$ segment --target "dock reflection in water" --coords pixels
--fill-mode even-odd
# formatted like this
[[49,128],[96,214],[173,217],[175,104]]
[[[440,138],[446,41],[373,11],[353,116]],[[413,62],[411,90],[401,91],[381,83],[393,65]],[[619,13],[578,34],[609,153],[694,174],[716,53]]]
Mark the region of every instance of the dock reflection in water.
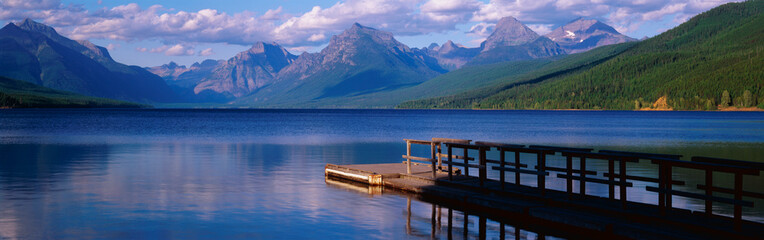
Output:
[[497,219],[478,213],[479,210],[472,210],[443,203],[432,202],[422,199],[415,195],[392,190],[386,190],[380,186],[372,186],[332,177],[326,177],[325,181],[328,186],[353,192],[370,197],[389,194],[401,196],[406,198],[406,205],[401,207],[401,218],[405,218],[405,231],[408,236],[419,238],[444,239],[565,239],[560,237],[553,235],[556,231],[548,226],[542,230],[534,229],[542,226],[525,226],[521,227],[514,221],[522,221],[522,219],[514,219],[513,223],[504,219]]

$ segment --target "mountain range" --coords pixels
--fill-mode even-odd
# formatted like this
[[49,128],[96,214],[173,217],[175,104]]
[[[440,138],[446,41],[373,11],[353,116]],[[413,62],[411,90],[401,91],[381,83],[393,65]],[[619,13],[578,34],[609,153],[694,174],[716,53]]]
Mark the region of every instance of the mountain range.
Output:
[[[240,53],[226,61],[207,60],[208,67],[187,68],[172,63],[146,69],[164,78],[180,95],[196,101],[215,100],[241,106],[268,107],[322,106],[321,102],[332,102],[331,106],[342,107],[342,99],[357,99],[361,96],[376,96],[378,92],[395,92],[421,84],[441,74],[468,66],[486,65],[510,61],[518,61],[561,56],[585,48],[574,44],[563,44],[570,40],[561,38],[563,46],[545,36],[541,36],[514,18],[506,17],[498,22],[493,32],[479,47],[470,48],[448,41],[441,46],[433,44],[426,48],[411,48],[397,41],[391,33],[364,26],[357,23],[339,35],[333,36],[326,48],[316,53],[303,53],[298,57],[291,54],[276,43],[257,42],[248,50]],[[574,31],[580,39],[587,40],[591,37],[606,40],[586,41],[588,48],[634,40],[595,20],[578,19],[554,31]],[[380,98],[379,103],[389,101]]]
[[[427,48],[411,48],[396,40],[392,33],[379,30],[356,23],[339,35],[333,36],[328,45],[319,52],[294,55],[276,43],[257,42],[249,49],[227,60],[208,60],[185,67],[172,62],[161,66],[146,68],[124,65],[113,60],[107,49],[85,40],[75,41],[58,34],[55,29],[28,19],[18,23],[11,23],[0,29],[0,62],[0,76],[21,80],[42,86],[86,95],[147,103],[192,103],[215,102],[238,106],[263,107],[335,106],[340,107],[354,105],[350,99],[362,99],[374,106],[395,106],[391,99],[407,100],[416,98],[420,90],[431,96],[439,92],[450,93],[456,90],[467,90],[487,83],[480,80],[467,85],[446,77],[440,84],[422,84],[439,75],[468,66],[490,65],[496,63],[554,57],[589,47],[632,40],[594,20],[578,20],[560,28],[574,33],[589,44],[583,47],[565,42],[556,43],[547,37],[539,35],[513,17],[505,17],[498,22],[493,33],[478,48],[468,48],[449,41],[441,46],[434,44]],[[449,86],[455,89],[447,90],[440,86]],[[407,97],[390,96],[404,93]],[[601,39],[587,42],[589,38]]]
[[0,72],[1,76],[25,81],[46,87],[78,93],[86,95],[142,102],[168,102],[177,100],[175,93],[170,89],[163,79],[151,73],[140,67],[124,65],[113,60],[106,49],[95,45],[87,41],[75,41],[60,35],[51,27],[27,19],[19,23],[9,23],[0,30]]

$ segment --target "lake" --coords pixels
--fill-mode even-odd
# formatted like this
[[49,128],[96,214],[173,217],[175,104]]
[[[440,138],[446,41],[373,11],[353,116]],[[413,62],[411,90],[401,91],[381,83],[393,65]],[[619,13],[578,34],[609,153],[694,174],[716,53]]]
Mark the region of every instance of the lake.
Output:
[[[365,239],[448,238],[444,225],[446,208],[438,205],[444,216],[433,229],[432,214],[437,203],[424,202],[403,193],[385,191],[324,179],[324,164],[390,163],[402,161],[401,154],[406,154],[403,138],[422,139],[441,137],[524,144],[538,144],[716,157],[764,162],[764,112],[642,112],[620,111],[481,111],[459,110],[178,110],[156,109],[126,110],[7,110],[0,110],[0,238],[128,238],[250,238]],[[456,228],[451,231],[455,238],[475,238],[483,220],[489,238],[498,238],[504,228],[508,236],[566,238],[558,235],[530,230],[515,230],[512,225],[471,215],[465,219],[464,209],[452,209]],[[744,208],[748,219],[764,222],[764,203],[756,201],[757,208]],[[702,210],[702,202],[676,198],[677,207]],[[745,184],[764,193],[764,179],[747,177]],[[718,212],[730,212],[729,207],[719,206]]]

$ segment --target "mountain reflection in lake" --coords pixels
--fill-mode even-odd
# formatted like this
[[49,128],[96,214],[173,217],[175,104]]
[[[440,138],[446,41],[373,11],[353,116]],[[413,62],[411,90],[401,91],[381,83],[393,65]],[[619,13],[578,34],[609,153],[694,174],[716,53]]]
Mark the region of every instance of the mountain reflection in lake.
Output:
[[[469,237],[499,238],[503,228],[508,239],[517,233],[512,224],[476,214],[459,207],[420,201],[408,195],[358,188],[363,194],[345,187],[335,187],[324,178],[324,164],[398,163],[406,148],[402,138],[450,137],[513,143],[579,146],[673,154],[702,155],[759,161],[764,158],[764,113],[650,112],[461,111],[335,110],[0,110],[0,238],[366,238],[430,238],[432,234],[432,206],[441,211],[435,230],[435,238],[463,238],[465,231]],[[520,238],[563,237],[567,236],[522,225]],[[703,203],[676,197],[675,206],[685,208],[701,207]],[[756,201],[756,208],[745,208],[745,215],[764,216],[763,203]],[[764,193],[764,180],[746,178],[746,185]],[[629,192],[629,196],[651,201],[652,196]],[[449,207],[453,217],[451,231],[446,231]],[[591,186],[588,191],[607,191],[605,187]],[[411,218],[406,210],[409,198],[411,202]],[[719,204],[719,212],[728,212],[729,208]],[[652,174],[651,168],[644,168],[645,174]]]

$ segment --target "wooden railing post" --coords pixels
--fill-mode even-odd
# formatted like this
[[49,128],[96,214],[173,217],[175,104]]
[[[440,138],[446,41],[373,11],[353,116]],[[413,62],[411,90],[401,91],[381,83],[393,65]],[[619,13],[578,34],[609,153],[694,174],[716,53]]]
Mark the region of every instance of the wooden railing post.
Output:
[[487,171],[486,154],[486,150],[484,147],[480,147],[479,150],[479,164],[481,167],[479,170],[479,182],[481,187],[484,187],[484,183],[487,178]]
[[447,169],[448,173],[448,177],[449,181],[450,181],[454,180],[452,178],[452,147],[451,145],[447,145],[448,161]]
[[[738,201],[742,201],[743,185],[742,173],[738,172],[736,172],[734,176],[734,199]],[[736,230],[740,230],[742,222],[742,205],[738,204],[734,204],[734,222]]]
[[545,172],[546,164],[546,154],[547,152],[542,150],[538,152],[537,157],[537,163],[538,171],[540,172],[537,176],[537,185],[540,191],[542,196],[545,195],[545,181],[546,175],[542,174],[539,174]]
[[626,208],[627,197],[626,186],[627,188],[626,181],[627,176],[626,163],[626,159],[621,158],[620,160],[619,158],[620,188],[620,197],[619,195],[622,204],[622,208]]
[[469,167],[468,148],[463,148],[463,153],[465,167],[464,165],[465,175],[465,176],[469,176]]
[[[406,162],[407,174],[411,174],[411,159],[409,158],[407,158]],[[406,142],[407,144],[407,156],[410,157],[411,155],[411,142],[407,140]]]
[[610,158],[608,160],[607,158],[608,164],[608,174],[609,172],[608,180],[610,181],[608,184],[608,195],[609,199],[614,200],[615,192],[614,194],[615,189],[615,185],[613,184],[615,176],[614,163],[614,159]]
[[[658,163],[658,187],[661,188],[665,188],[665,183],[666,179],[665,174],[666,170],[665,169],[665,163],[659,162]],[[661,191],[659,192],[658,193],[659,207],[661,211],[661,214],[665,214],[666,207],[666,203],[665,192]]]
[[579,190],[580,190],[579,193],[581,196],[585,196],[586,194],[586,158],[582,156],[581,158],[580,156],[580,171],[579,175],[581,176],[581,180],[579,182],[580,185]]
[[442,151],[441,146],[442,144],[440,142],[436,142],[437,146],[437,161],[438,169],[441,169],[442,171],[442,160],[440,154],[441,156]]
[[505,188],[505,172],[503,168],[505,167],[505,153],[503,149],[499,148],[500,152],[500,167],[503,169],[500,169],[500,186],[503,191]]
[[436,179],[436,161],[435,163],[436,154],[435,143],[433,142],[431,142],[431,164],[432,176],[433,180]]
[[[520,153],[521,152],[517,151],[515,153],[515,169],[519,171],[520,170],[521,164],[520,166],[521,161],[520,160]],[[515,176],[515,183],[516,185],[520,185],[521,183],[520,178],[520,174],[519,172],[515,172],[514,174]]]
[[[706,169],[705,172],[705,182],[706,186],[705,193],[708,197],[713,195],[712,188],[713,190],[713,171],[710,169]],[[705,202],[705,211],[708,216],[713,215],[713,201],[710,199],[706,199]]]
[[[567,173],[569,176],[573,176],[572,160],[572,156],[568,155],[567,157],[566,155],[566,169]],[[568,195],[569,200],[570,199],[572,194],[573,188],[573,179],[571,178],[567,178],[566,181],[566,191]]]
[[672,170],[673,166],[669,163],[666,167],[665,171],[665,176],[666,180],[664,182],[665,186],[664,186],[667,191],[665,197],[666,195],[666,204],[667,210],[671,210],[673,208],[672,199],[672,195],[671,191],[672,187]]

